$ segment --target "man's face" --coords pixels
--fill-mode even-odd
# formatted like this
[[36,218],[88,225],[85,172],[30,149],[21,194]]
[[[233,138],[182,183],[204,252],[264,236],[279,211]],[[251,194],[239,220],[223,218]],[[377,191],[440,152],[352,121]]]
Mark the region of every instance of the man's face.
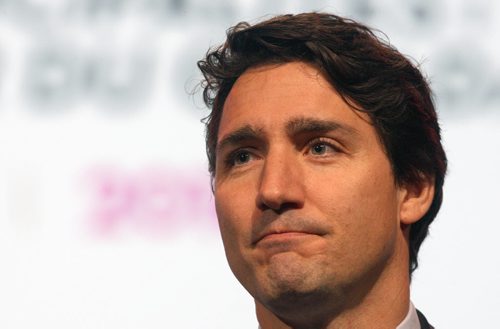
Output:
[[230,267],[240,282],[257,300],[266,305],[278,304],[291,296],[311,296],[319,293],[325,296],[341,296],[354,286],[361,286],[380,274],[393,260],[404,244],[399,219],[402,191],[395,183],[390,163],[367,115],[351,109],[317,70],[308,64],[295,62],[286,64],[249,69],[235,83],[225,103],[219,129],[216,154],[215,195],[216,208],[225,249]]

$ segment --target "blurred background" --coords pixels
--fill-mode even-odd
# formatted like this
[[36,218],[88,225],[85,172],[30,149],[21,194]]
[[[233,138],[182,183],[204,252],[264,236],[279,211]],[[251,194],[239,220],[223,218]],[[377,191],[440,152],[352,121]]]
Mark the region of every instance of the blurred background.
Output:
[[493,0],[339,0],[333,1],[161,0],[0,0],[0,328],[14,329],[27,328],[173,328],[256,329],[252,299],[234,279],[226,262],[216,223],[204,146],[204,128],[199,120],[208,114],[195,88],[200,79],[196,66],[209,47],[224,42],[225,30],[240,21],[256,22],[276,14],[318,10],[349,16],[384,32],[395,47],[421,65],[434,89],[450,164],[443,207],[420,254],[420,267],[413,277],[412,299],[437,328],[493,328],[497,322],[500,265],[499,242],[500,217],[497,208],[500,197],[500,3]]

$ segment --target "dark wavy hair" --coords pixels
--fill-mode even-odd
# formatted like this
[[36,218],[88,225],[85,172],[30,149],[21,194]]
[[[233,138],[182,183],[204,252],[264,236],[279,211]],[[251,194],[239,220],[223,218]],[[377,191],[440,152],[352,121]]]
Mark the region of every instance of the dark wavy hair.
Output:
[[312,64],[324,75],[347,103],[357,110],[365,112],[369,115],[391,163],[396,183],[417,186],[427,180],[434,181],[435,194],[429,210],[420,220],[411,225],[409,247],[410,260],[409,271],[413,272],[418,266],[417,255],[421,244],[427,235],[429,226],[437,214],[442,202],[444,178],[447,166],[447,159],[441,143],[440,130],[430,88],[426,80],[416,66],[367,27],[357,22],[331,14],[314,12],[295,15],[281,15],[253,25],[242,22],[227,30],[227,40],[223,45],[209,50],[204,59],[197,63],[204,77],[202,83],[204,102],[212,111],[205,119],[206,129],[206,146],[212,180],[215,173],[217,135],[225,101],[235,81],[249,68],[269,64],[276,64],[298,61]]

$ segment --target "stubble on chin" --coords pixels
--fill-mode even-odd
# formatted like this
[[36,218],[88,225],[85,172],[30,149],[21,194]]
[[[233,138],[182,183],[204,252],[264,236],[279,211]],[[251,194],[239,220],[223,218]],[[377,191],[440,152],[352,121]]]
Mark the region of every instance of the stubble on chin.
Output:
[[276,255],[272,257],[264,270],[260,279],[263,296],[263,304],[273,305],[273,308],[286,308],[290,307],[296,310],[298,305],[304,304],[304,305],[336,295],[335,288],[332,281],[332,275],[328,276],[322,270],[328,265],[308,260],[299,261],[296,255],[286,253],[281,255]]
[[286,324],[294,328],[322,328],[327,321],[337,315],[343,307],[341,301],[345,299],[345,295],[342,288],[331,284],[332,282],[327,280],[324,273],[309,270],[318,268],[313,266],[304,266],[304,264],[283,261],[281,264],[277,262],[270,265],[266,270],[265,275],[266,282],[261,285],[259,293],[254,298],[261,304]]

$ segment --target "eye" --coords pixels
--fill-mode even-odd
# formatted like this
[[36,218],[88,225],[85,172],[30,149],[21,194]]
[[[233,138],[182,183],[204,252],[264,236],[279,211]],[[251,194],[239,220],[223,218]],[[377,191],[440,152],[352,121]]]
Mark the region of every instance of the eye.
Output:
[[246,151],[243,151],[239,152],[235,155],[234,162],[235,165],[243,164],[249,162],[251,157],[250,153]]
[[314,145],[311,149],[311,152],[316,155],[321,155],[325,153],[326,153],[328,145],[327,147],[327,145],[322,143],[323,144],[318,144]]
[[315,140],[310,144],[309,151],[312,155],[319,156],[325,156],[329,154],[333,154],[338,153],[338,148],[331,143],[326,141],[320,140]]
[[252,153],[247,150],[238,150],[230,154],[226,162],[228,166],[240,166],[244,165],[252,160],[253,156]]

